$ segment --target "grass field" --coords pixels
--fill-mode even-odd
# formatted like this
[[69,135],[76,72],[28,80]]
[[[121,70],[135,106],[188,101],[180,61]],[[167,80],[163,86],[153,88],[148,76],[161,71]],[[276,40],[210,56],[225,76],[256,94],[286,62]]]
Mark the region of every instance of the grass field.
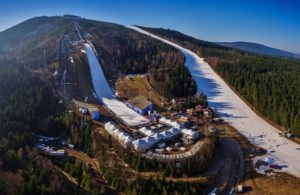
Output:
[[163,97],[156,91],[153,88],[148,81],[146,76],[138,75],[136,76],[126,76],[118,79],[115,85],[119,97],[126,99],[134,98],[138,95],[142,95],[146,97],[150,100],[154,102],[156,110],[157,108],[162,110],[162,103],[166,104]]

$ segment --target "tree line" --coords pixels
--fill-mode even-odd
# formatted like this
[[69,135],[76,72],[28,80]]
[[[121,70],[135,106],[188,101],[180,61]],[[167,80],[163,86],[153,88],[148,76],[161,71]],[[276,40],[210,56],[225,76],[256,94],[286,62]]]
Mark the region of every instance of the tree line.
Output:
[[206,60],[222,77],[226,81],[233,87],[235,91],[239,94],[259,112],[268,119],[274,122],[278,125],[283,126],[285,130],[290,130],[295,136],[300,136],[300,90],[299,86],[300,82],[300,64],[299,60],[295,60],[276,57],[265,56],[241,51],[221,46],[208,42],[192,38],[177,31],[161,29],[144,28],[153,33],[164,37],[170,40],[178,43],[184,47],[190,49]]
[[88,20],[84,20],[79,23],[83,29],[82,31],[91,35],[86,37],[90,39],[94,45],[99,55],[106,74],[109,78],[116,77],[120,74],[134,74],[149,73],[150,77],[151,85],[163,95],[167,97],[181,97],[195,94],[197,88],[195,82],[184,65],[184,56],[176,49],[166,44],[152,38],[129,29],[120,25],[104,22],[100,22]]

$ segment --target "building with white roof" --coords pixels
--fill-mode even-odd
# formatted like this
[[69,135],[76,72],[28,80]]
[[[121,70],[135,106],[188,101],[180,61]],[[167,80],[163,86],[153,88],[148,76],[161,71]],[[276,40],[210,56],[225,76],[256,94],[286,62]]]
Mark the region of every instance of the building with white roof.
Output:
[[108,122],[104,124],[105,130],[110,134],[116,139],[117,139],[122,146],[126,148],[129,148],[134,140],[132,137],[122,130],[118,128],[117,127],[114,123],[110,122]]
[[130,108],[124,103],[115,99],[113,99],[103,98],[103,102],[108,109],[112,112],[119,118],[127,125],[132,127],[142,125],[144,125],[150,122],[150,121],[141,115]]
[[168,119],[165,117],[161,117],[159,120],[159,122],[173,127],[174,128],[181,129],[181,125],[177,122],[170,120],[172,119]]
[[116,125],[111,122],[108,122],[104,124],[105,129],[111,134],[113,130],[117,129],[117,127],[115,126]]
[[133,146],[136,151],[142,152],[148,149],[149,148],[148,145],[145,140],[141,139],[138,139],[132,142]]
[[199,132],[198,131],[194,131],[190,129],[183,128],[181,131],[184,136],[186,136],[191,139],[194,140],[199,137]]
[[148,127],[143,127],[139,129],[138,130],[138,131],[148,136],[150,136],[154,134],[156,132],[154,132],[150,129],[146,128]]
[[154,138],[158,143],[159,141],[164,139],[164,136],[160,135],[162,134],[156,133],[154,134],[150,137]]

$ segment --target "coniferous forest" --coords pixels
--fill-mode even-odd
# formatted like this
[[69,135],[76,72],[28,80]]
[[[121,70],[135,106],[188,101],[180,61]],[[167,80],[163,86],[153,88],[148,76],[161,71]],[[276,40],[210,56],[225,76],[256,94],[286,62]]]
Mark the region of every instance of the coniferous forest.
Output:
[[290,129],[296,136],[300,136],[300,87],[299,89],[300,81],[300,64],[290,60],[272,58],[268,57],[242,55],[238,62],[223,62],[216,66],[217,72],[242,96],[262,114],[273,121],[277,124],[285,127],[286,130]]
[[[73,143],[76,148],[94,156],[92,122],[76,118],[74,114],[65,115],[65,106],[60,104],[59,87],[53,81],[53,72],[57,70],[62,72],[67,66],[65,62],[69,61],[69,57],[79,49],[75,46],[78,39],[77,32],[74,27],[74,17],[38,17],[27,21],[0,33],[0,194],[74,194],[78,193],[74,187],[62,174],[60,168],[76,177],[78,172],[82,167],[76,168],[77,164],[57,167],[55,161],[38,152],[34,147],[35,137],[33,133],[63,134],[69,132],[70,136],[68,142]],[[296,60],[265,56],[239,51],[192,38],[175,31],[159,29],[146,29],[192,50],[205,59],[225,81],[257,111],[277,124],[291,130],[296,136],[300,136],[300,62]],[[196,84],[188,70],[184,65],[184,56],[177,50],[152,38],[146,36],[119,25],[109,23],[75,18],[85,39],[90,40],[95,47],[106,75],[109,80],[121,74],[140,74],[148,73],[151,85],[164,96],[168,98],[188,96],[187,104],[193,105],[192,96],[197,90]],[[137,178],[129,188],[137,187],[134,191],[128,191],[128,193],[141,193],[146,191],[155,194],[174,190],[183,193],[191,193],[191,188],[202,190],[202,184],[195,187],[191,184],[175,184],[165,181],[161,182],[169,187],[165,188],[158,179],[144,180]],[[126,191],[117,173],[106,171],[111,183],[115,187]],[[84,183],[89,183],[85,189],[90,188],[92,182],[86,177]],[[68,73],[77,70],[72,66],[68,66]],[[135,163],[138,171],[142,165],[139,160]],[[202,101],[207,104],[205,94],[201,94]],[[75,86],[76,76],[74,76],[73,82]],[[109,148],[103,148],[103,153]]]
[[39,129],[40,122],[46,119],[49,115],[53,114],[59,110],[56,99],[48,85],[40,79],[32,76],[22,67],[15,65],[11,61],[1,60],[0,71],[0,136],[0,194],[56,194],[60,193],[69,194],[73,193],[72,187],[67,183],[62,175],[49,159],[38,153],[32,147],[34,142],[31,133]]
[[[53,161],[38,152],[34,147],[36,140],[32,133],[56,136],[68,131],[73,135],[69,139],[78,148],[90,154],[90,136],[90,129],[82,128],[82,124],[73,118],[72,126],[65,125],[64,122],[69,120],[64,114],[65,107],[59,103],[59,87],[53,81],[53,73],[56,69],[60,74],[66,67],[70,76],[75,69],[71,66],[67,66],[68,59],[75,50],[72,43],[78,41],[77,32],[74,26],[73,17],[39,17],[28,20],[0,33],[0,139],[0,194],[76,194],[74,186],[70,184],[62,174]],[[151,69],[164,68],[169,75],[170,82],[174,80],[174,74],[184,80],[187,79],[191,87],[186,95],[194,93],[195,84],[184,65],[184,57],[180,52],[166,45],[128,29],[119,25],[102,22],[95,22],[82,19],[80,23],[83,36],[93,35],[92,41],[103,60],[104,69],[124,73],[147,73]],[[169,88],[165,87],[165,94],[172,96],[181,93],[171,88],[172,92],[167,92]],[[106,71],[108,78],[112,78],[112,74]],[[185,89],[184,85],[179,88]]]
[[184,47],[190,49],[206,60],[225,81],[229,83],[234,90],[239,94],[260,113],[268,119],[283,127],[286,130],[290,129],[295,136],[300,136],[300,75],[300,61],[295,59],[291,59],[258,55],[225,47],[212,43],[193,38],[176,31],[163,29],[147,28],[143,29],[180,44]]
[[83,30],[89,33],[89,36],[95,47],[101,59],[105,72],[108,77],[116,77],[120,74],[134,74],[149,73],[151,78],[151,85],[163,95],[166,97],[180,97],[194,95],[197,89],[196,84],[188,70],[184,65],[184,56],[179,51],[172,47],[152,38],[119,25],[105,22],[98,22],[90,20],[86,20],[78,23]]

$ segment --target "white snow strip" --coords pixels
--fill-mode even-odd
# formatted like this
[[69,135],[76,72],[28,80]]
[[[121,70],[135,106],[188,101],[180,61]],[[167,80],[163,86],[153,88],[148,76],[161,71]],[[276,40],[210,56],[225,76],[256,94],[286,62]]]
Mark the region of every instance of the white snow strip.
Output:
[[87,43],[85,43],[84,46],[87,56],[90,68],[90,70],[92,78],[93,85],[97,96],[99,99],[99,100],[103,102],[103,97],[110,98],[114,98],[113,92],[112,91],[108,83],[104,74],[101,66],[91,46]]
[[[210,106],[216,108],[221,117],[227,121],[242,134],[252,143],[268,150],[275,150],[275,153],[268,154],[277,161],[288,166],[285,170],[286,172],[295,176],[300,177],[300,151],[295,149],[300,146],[299,145],[283,137],[278,136],[280,131],[265,121],[260,117],[245,103],[231,89],[213,70],[204,60],[191,51],[169,41],[154,35],[139,28],[134,26],[128,26],[132,29],[152,37],[168,44],[180,50],[185,55],[186,59],[185,63],[197,83],[198,91],[202,91],[207,95]],[[257,137],[264,134],[263,138]]]

